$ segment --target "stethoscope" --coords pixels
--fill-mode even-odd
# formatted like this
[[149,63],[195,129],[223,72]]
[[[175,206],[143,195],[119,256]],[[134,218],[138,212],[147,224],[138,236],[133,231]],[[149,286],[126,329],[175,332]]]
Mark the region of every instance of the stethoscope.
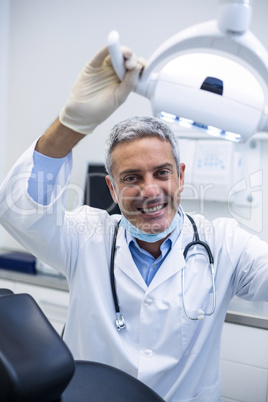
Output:
[[[181,276],[182,298],[183,309],[187,317],[192,320],[203,320],[205,316],[211,316],[215,312],[216,304],[215,277],[214,263],[214,259],[210,248],[208,244],[200,240],[198,232],[197,227],[194,220],[191,216],[187,215],[187,216],[191,223],[194,231],[193,241],[188,244],[185,248],[183,254],[185,261],[186,261],[188,250],[194,246],[199,245],[205,248],[206,252],[208,256],[209,264],[211,272],[212,285],[213,299],[213,303],[211,311],[206,312],[202,309],[198,309],[196,317],[191,316],[188,311],[185,305],[185,270],[186,266],[183,267],[181,271]],[[116,245],[117,236],[119,228],[120,222],[119,220],[115,228],[112,245],[110,265],[110,278],[112,294],[115,308],[116,316],[115,324],[119,332],[122,329],[126,329],[126,325],[125,320],[120,310],[116,289],[115,285],[114,264]]]

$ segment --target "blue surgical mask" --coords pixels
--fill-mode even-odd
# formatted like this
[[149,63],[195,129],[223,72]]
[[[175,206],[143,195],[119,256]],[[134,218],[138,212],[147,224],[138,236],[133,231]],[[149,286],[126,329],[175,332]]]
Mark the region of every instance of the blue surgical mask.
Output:
[[133,225],[122,215],[121,221],[120,222],[120,226],[129,231],[129,232],[133,237],[145,242],[152,243],[156,242],[163,239],[176,229],[179,233],[183,224],[183,214],[181,208],[179,208],[179,212],[175,214],[175,215],[169,227],[163,232],[155,234],[149,234],[139,229]]

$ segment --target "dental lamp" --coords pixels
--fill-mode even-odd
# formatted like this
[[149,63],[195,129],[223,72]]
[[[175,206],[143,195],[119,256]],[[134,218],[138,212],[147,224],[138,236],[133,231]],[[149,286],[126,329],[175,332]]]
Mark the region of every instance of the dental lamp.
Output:
[[[268,106],[267,102],[268,86],[268,53],[264,47],[249,29],[252,13],[252,0],[220,0],[218,19],[195,25],[180,32],[171,37],[157,49],[148,60],[139,80],[135,92],[149,99],[151,103],[153,115],[169,122],[176,122],[185,127],[194,127],[216,136],[238,142],[245,142],[257,132],[268,132]],[[122,79],[125,73],[123,57],[120,49],[119,36],[115,30],[108,35],[108,45],[112,62],[118,77]]]

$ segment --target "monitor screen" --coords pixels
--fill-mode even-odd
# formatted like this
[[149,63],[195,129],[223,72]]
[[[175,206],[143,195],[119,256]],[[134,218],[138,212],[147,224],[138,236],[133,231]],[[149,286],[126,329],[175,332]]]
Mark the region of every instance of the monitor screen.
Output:
[[106,210],[110,214],[120,214],[120,210],[117,204],[113,200],[106,182],[105,177],[107,175],[104,164],[89,164],[87,170],[85,189],[84,198],[84,205],[89,205],[89,206]]

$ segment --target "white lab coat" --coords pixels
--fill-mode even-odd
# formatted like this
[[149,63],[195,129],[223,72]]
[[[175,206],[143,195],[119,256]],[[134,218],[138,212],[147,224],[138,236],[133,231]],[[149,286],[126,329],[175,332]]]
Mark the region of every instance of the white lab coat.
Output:
[[[220,401],[220,380],[219,363],[221,335],[227,307],[230,300],[235,294],[250,300],[268,300],[268,245],[243,230],[232,220],[220,218],[210,223],[201,216],[194,216],[201,239],[209,244],[215,259],[217,304],[215,313],[201,321],[192,321],[186,317],[182,307],[181,270],[184,265],[183,250],[193,237],[192,227],[186,215],[182,233],[152,281],[148,288],[133,261],[125,239],[124,229],[120,228],[116,245],[115,268],[116,287],[122,313],[125,317],[127,328],[119,333],[114,325],[115,313],[110,284],[109,273],[110,257],[114,225],[120,216],[111,217],[104,211],[83,206],[75,211],[65,213],[62,202],[65,188],[60,185],[60,180],[66,181],[71,168],[71,157],[65,164],[60,172],[54,201],[48,206],[38,205],[27,194],[27,181],[32,168],[33,145],[19,160],[1,187],[0,198],[0,219],[3,226],[31,252],[66,275],[70,290],[70,305],[64,338],[76,359],[86,359],[105,363],[119,368],[136,377],[152,388],[167,401],[214,401]],[[206,311],[210,310],[212,305],[211,279],[205,250],[196,246],[189,254],[186,271],[185,304],[189,311],[202,308]]]

